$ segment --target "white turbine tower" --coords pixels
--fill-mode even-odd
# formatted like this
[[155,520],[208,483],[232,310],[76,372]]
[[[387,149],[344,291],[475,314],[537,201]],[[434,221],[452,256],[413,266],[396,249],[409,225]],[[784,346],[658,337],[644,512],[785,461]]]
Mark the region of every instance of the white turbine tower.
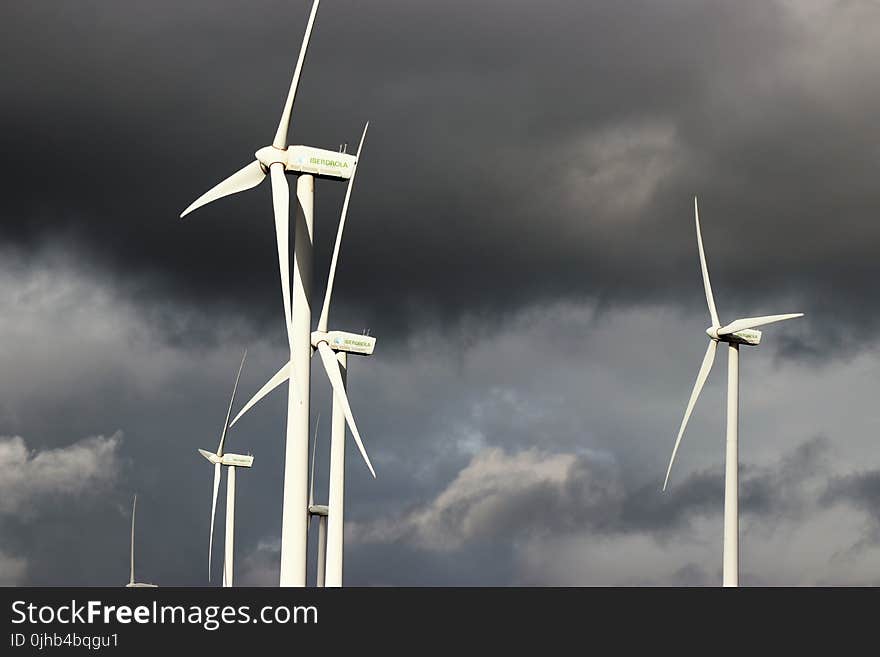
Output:
[[[344,515],[344,449],[345,429],[346,423],[366,464],[375,479],[375,472],[365,449],[351,410],[346,391],[347,354],[371,355],[375,349],[376,337],[339,331],[328,331],[329,308],[335,279],[335,275],[348,208],[356,172],[369,123],[364,129],[358,149],[356,163],[348,184],[337,232],[323,305],[317,328],[311,335],[311,344],[318,353],[333,390],[333,405],[330,470],[329,482],[330,486],[328,505],[312,508],[312,495],[309,500],[309,514],[320,516],[319,533],[326,522],[326,585],[339,587],[342,581],[343,523]],[[278,371],[245,405],[229,425],[233,426],[242,416],[271,391],[289,379],[291,369],[288,363]],[[319,564],[324,552],[320,549]]]
[[238,370],[223,427],[217,452],[213,453],[202,449],[197,449],[199,453],[214,466],[214,472],[209,544],[208,579],[211,580],[211,571],[214,522],[222,467],[227,466],[227,489],[223,577],[223,587],[229,587],[233,586],[234,556],[234,520],[235,498],[236,467],[252,467],[254,458],[252,455],[244,455],[225,452],[225,445],[230,416],[247,351],[245,350]]
[[757,346],[761,339],[761,332],[755,329],[760,326],[803,316],[802,313],[743,318],[725,325],[721,324],[715,306],[701,235],[696,196],[694,202],[696,232],[705,292],[712,324],[706,331],[710,341],[683,418],[674,446],[664,482],[663,491],[667,486],[672,466],[689,418],[714,362],[716,348],[720,341],[728,344],[728,382],[724,514],[723,555],[723,586],[738,586],[739,576],[738,495],[738,436],[739,348],[740,344]]
[[135,582],[135,552],[134,548],[135,536],[135,527],[136,505],[137,496],[135,494],[133,501],[131,529],[130,560],[130,581],[126,585],[127,588],[133,587],[136,588],[154,588],[158,585],[147,583]]
[[[271,180],[282,294],[290,358],[284,370],[291,369],[296,386],[288,386],[280,577],[280,586],[305,586],[308,514],[307,505],[309,394],[310,389],[312,244],[315,177],[336,180],[350,179],[357,159],[349,154],[298,145],[288,146],[287,136],[300,77],[319,2],[315,0],[313,4],[286,102],[272,144],[255,151],[256,160],[205,193],[184,211],[181,216],[219,198],[255,187],[269,174]],[[290,288],[288,223],[290,195],[285,173],[297,174],[297,203],[294,232],[293,292]]]

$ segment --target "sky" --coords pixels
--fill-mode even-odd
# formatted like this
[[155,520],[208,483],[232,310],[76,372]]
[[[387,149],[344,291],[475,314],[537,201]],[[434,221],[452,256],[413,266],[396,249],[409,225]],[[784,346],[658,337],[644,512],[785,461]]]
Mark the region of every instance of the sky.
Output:
[[[693,225],[693,197],[699,195],[703,236],[720,319],[801,311],[806,317],[766,328],[760,347],[740,350],[741,583],[745,585],[880,585],[880,412],[875,401],[880,371],[875,283],[880,277],[878,213],[880,5],[859,0],[479,1],[324,1],[321,5],[291,125],[291,141],[334,150],[370,127],[350,208],[333,298],[331,325],[379,338],[373,357],[349,359],[350,401],[378,476],[374,481],[348,441],[345,584],[355,586],[718,585],[721,571],[726,359],[720,354],[690,423],[665,493],[660,490],[673,442],[706,345],[707,315]],[[138,493],[137,577],[161,585],[208,585],[207,551],[212,471],[196,450],[216,448],[242,350],[248,349],[237,407],[282,365],[286,355],[269,185],[218,201],[181,220],[178,214],[203,192],[247,163],[274,135],[311,3],[307,0],[151,2],[49,0],[0,8],[0,129],[3,189],[0,216],[0,585],[121,585],[127,581],[131,497]],[[285,394],[278,390],[229,431],[229,449],[255,454],[254,468],[237,477],[236,583],[271,587],[278,581]],[[315,205],[315,298],[321,300],[344,191],[341,184],[318,181]],[[326,502],[330,395],[319,365],[313,367],[312,424],[319,414],[316,501]]]

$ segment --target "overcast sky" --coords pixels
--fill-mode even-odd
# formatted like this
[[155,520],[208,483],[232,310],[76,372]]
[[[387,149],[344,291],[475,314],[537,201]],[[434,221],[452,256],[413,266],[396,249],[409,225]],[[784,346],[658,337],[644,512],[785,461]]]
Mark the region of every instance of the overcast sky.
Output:
[[[880,584],[880,348],[876,282],[880,277],[880,125],[880,5],[866,0],[602,1],[323,0],[291,125],[291,141],[327,148],[356,143],[366,120],[371,122],[347,223],[333,303],[334,326],[379,337],[374,357],[349,359],[350,398],[379,479],[372,480],[351,444],[347,454],[346,585],[716,585],[721,577],[725,358],[720,357],[690,424],[666,494],[659,490],[678,426],[706,345],[706,311],[693,226],[693,196],[699,196],[704,239],[720,318],[804,311],[806,318],[766,328],[762,345],[741,352],[741,582],[748,585]],[[269,185],[225,199],[180,221],[178,214],[204,191],[246,164],[274,136],[311,0],[49,1],[7,4],[0,11],[0,144],[4,153],[0,210],[0,584],[116,585],[127,582],[131,495],[138,493],[137,577],[163,585],[206,585],[211,469],[195,450],[215,448],[241,352],[248,347],[240,404],[282,364],[286,355]],[[274,586],[278,578],[285,393],[278,390],[230,431],[230,449],[255,454],[254,468],[238,477],[237,583]],[[323,292],[344,186],[317,182],[315,296]],[[323,375],[315,369],[312,414],[325,413],[318,445],[319,501],[326,501],[329,396]]]

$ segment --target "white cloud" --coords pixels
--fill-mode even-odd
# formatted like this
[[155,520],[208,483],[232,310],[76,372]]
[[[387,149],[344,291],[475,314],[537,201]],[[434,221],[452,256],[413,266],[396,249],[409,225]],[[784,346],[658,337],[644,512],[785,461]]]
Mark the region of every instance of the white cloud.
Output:
[[510,455],[500,448],[488,448],[477,453],[448,486],[430,502],[397,518],[367,525],[349,524],[353,542],[390,542],[405,540],[430,550],[441,551],[455,550],[475,541],[511,540],[540,534],[567,522],[569,517],[583,511],[594,516],[603,514],[597,507],[617,508],[622,491],[615,477],[610,475],[607,466],[574,454],[551,454],[530,448]]
[[121,431],[108,437],[98,436],[86,438],[66,447],[42,450],[30,450],[21,436],[0,437],[0,513],[18,516],[27,516],[35,512],[36,506],[51,495],[79,495],[86,492],[93,492],[115,481],[121,470],[119,448],[122,438]]

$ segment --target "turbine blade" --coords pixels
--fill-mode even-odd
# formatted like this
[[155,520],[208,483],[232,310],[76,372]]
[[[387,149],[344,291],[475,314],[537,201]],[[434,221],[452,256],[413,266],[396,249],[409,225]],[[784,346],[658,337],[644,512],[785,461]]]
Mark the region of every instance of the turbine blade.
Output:
[[273,143],[274,147],[284,150],[287,146],[287,139],[290,120],[299,82],[310,38],[319,4],[319,0],[315,0],[313,4],[298,59],[289,91]]
[[133,505],[131,529],[130,563],[130,583],[134,584],[134,534],[135,526],[136,504],[137,495],[134,495]]
[[325,341],[318,344],[318,349],[336,398],[342,406],[345,417],[354,439],[369,470],[375,479],[376,474],[365,449],[353,417],[335,354]]
[[211,517],[209,540],[209,549],[208,580],[211,581],[211,564],[212,558],[213,536],[214,523],[217,501],[218,492],[221,478],[221,463],[216,463],[214,467],[214,474]]
[[335,277],[336,270],[342,237],[346,219],[350,198],[357,169],[360,162],[361,153],[369,123],[368,121],[364,129],[358,148],[355,167],[349,180],[337,232],[336,240],[332,257],[330,271],[322,309],[318,325],[318,331],[325,332],[327,331],[329,308]]
[[682,422],[674,446],[664,482],[663,488],[664,492],[667,486],[672,466],[690,416],[714,362],[718,342],[714,340],[710,340],[708,348],[705,355],[700,369]]
[[218,456],[222,457],[224,452],[223,451],[232,408],[234,403],[237,388],[247,353],[247,349],[245,349],[235,381],[225,420],[217,453]]
[[718,335],[728,335],[742,330],[754,328],[768,324],[795,318],[803,317],[803,313],[795,313],[791,314],[786,314],[745,318],[739,319],[717,330]]
[[182,218],[196,209],[220,198],[250,189],[262,182],[266,175],[259,161],[255,160],[214,187],[194,201],[180,216]]
[[284,165],[280,163],[275,163],[270,168],[274,212],[275,218],[276,236],[286,325],[288,337],[290,340],[291,322],[290,280],[289,263],[289,206],[290,198],[289,189],[284,172]]
[[314,485],[315,460],[317,443],[319,420],[320,422],[320,413],[319,413],[316,420],[313,442],[312,458],[310,472],[309,497],[309,508],[314,504],[314,499],[313,495]]
[[712,291],[702,239],[699,219],[697,198],[696,195],[694,199],[695,221],[699,252],[703,279],[707,302],[713,327],[720,325]]
[[251,408],[270,392],[289,379],[290,363],[288,362],[253,396],[232,421],[229,426],[234,426],[237,421]]

